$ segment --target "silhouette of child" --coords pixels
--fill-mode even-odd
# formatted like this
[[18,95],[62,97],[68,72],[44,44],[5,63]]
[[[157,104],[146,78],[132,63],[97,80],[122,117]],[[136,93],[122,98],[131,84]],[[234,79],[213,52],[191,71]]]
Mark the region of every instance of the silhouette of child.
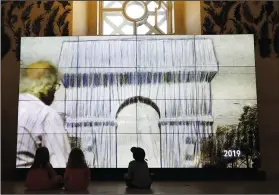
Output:
[[145,158],[145,152],[142,148],[138,147],[132,147],[131,150],[132,151],[134,160],[129,163],[128,171],[129,172],[125,174],[125,178],[127,187],[131,188],[135,188],[148,189],[151,187],[152,181],[150,177],[150,175],[148,165]]
[[48,148],[44,147],[41,147],[37,149],[35,154],[34,161],[27,175],[26,182],[25,180],[25,185],[28,189],[29,190],[43,190],[54,189],[58,189],[62,188],[63,184],[62,181],[62,177],[59,175],[57,175],[49,161],[50,157]]
[[71,191],[82,191],[87,190],[91,178],[91,174],[90,170],[87,165],[84,154],[79,148],[74,148],[70,153],[66,169],[64,175],[65,189]]

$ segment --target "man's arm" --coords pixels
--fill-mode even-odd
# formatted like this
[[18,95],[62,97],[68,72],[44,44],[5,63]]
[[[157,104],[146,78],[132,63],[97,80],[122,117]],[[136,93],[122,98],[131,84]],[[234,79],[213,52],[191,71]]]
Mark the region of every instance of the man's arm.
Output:
[[49,149],[50,157],[50,162],[54,168],[56,168],[65,167],[68,159],[68,156],[70,152],[70,143],[68,138],[67,133],[64,127],[63,122],[61,118],[58,114],[54,112],[50,112],[46,118],[44,122],[44,132],[42,145],[48,148]]
[[35,155],[35,152],[37,148],[37,144],[38,140],[36,137],[36,135],[31,134],[29,130],[24,127],[18,127],[20,128],[19,131],[20,132],[17,136],[17,153],[16,166],[17,168],[26,167],[30,167],[33,163]]

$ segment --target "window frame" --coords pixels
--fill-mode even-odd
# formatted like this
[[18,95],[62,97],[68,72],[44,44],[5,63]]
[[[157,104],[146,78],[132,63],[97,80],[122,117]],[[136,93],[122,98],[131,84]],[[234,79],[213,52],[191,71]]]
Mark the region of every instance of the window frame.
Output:
[[[173,8],[172,17],[172,27],[173,33],[171,34],[180,35],[185,35],[187,34],[186,23],[187,19],[186,18],[186,5],[187,1],[173,1],[173,5],[172,10]],[[86,35],[91,36],[101,36],[99,33],[99,25],[100,27],[99,20],[99,10],[98,5],[99,7],[99,1],[87,1],[87,10],[85,10],[87,13],[87,30]]]
[[[123,12],[123,7],[121,8],[103,8],[103,2],[105,1],[97,1],[97,35],[104,36],[103,31],[103,14],[106,12],[115,12],[115,11],[119,12]],[[174,11],[175,4],[174,6],[175,1],[167,1],[167,8],[168,6],[167,13],[167,19],[166,17],[167,25],[167,32],[166,34],[164,33],[163,35],[168,35],[173,34],[175,33],[174,22],[174,15],[175,9]],[[134,28],[134,33],[129,35],[139,35],[135,32],[138,31],[135,29],[137,29],[135,24],[133,24]],[[160,9],[161,3],[165,3],[161,1],[159,1],[159,7]],[[155,13],[155,21],[157,21],[157,16]],[[158,27],[156,27],[156,23],[155,22],[155,28],[161,29]],[[110,36],[118,36],[116,35],[107,35]],[[158,8],[157,9],[156,7],[155,12],[157,12]],[[127,35],[129,34],[120,34],[123,35]],[[125,14],[123,17],[125,18]]]

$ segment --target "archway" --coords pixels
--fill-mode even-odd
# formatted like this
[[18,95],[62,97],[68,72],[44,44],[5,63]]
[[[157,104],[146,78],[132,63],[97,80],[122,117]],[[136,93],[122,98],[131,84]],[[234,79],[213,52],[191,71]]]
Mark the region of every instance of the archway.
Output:
[[127,167],[128,163],[132,160],[132,154],[129,152],[131,147],[136,146],[144,148],[146,152],[146,158],[148,159],[148,163],[150,167],[161,167],[161,135],[159,123],[160,115],[160,111],[157,105],[151,99],[139,96],[138,96],[127,99],[120,106],[116,113],[117,129],[117,167]]

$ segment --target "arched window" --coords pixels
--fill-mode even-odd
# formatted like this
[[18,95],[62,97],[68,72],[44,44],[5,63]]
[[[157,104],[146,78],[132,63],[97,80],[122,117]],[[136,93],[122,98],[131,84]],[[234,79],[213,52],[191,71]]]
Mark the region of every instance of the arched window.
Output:
[[201,34],[201,20],[200,1],[74,1],[73,4],[74,9],[73,16],[73,35],[79,36],[90,35],[88,36],[105,35],[134,35],[157,34],[166,34],[170,35],[174,34],[179,35],[192,35]]
[[99,15],[98,20],[99,24],[98,35],[132,35],[143,34],[141,35],[150,34],[173,34],[173,1],[99,1],[99,9],[98,7]]

